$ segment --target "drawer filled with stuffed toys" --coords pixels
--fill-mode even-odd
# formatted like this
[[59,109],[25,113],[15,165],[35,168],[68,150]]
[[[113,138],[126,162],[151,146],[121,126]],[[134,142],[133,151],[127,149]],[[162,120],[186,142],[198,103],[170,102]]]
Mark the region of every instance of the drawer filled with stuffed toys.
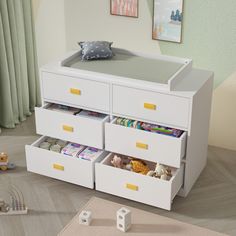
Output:
[[118,168],[136,173],[163,180],[169,181],[173,175],[175,171],[175,168],[172,168],[168,166],[160,164],[161,163],[156,163],[135,158],[117,154],[116,155],[115,153],[110,162],[110,165],[116,168]]
[[96,186],[97,190],[105,192],[123,197],[155,206],[170,210],[172,201],[180,189],[183,184],[184,163],[180,168],[171,167],[160,163],[148,161],[119,154],[109,153],[102,162],[95,164]]

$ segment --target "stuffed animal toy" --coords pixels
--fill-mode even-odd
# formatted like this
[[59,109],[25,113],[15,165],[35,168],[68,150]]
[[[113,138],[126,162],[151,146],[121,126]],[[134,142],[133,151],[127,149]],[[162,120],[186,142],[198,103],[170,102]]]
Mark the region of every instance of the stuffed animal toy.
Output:
[[117,156],[119,155],[114,155],[114,156],[111,161],[111,163],[114,167],[118,168],[122,168],[123,167],[123,163],[121,157]]
[[140,160],[136,159],[130,161],[131,166],[131,170],[134,172],[139,173],[145,175],[149,172],[150,169],[149,168],[146,163]]
[[149,176],[154,177],[155,173],[156,175],[155,171],[151,170],[146,174]]
[[172,171],[170,167],[167,167],[166,170],[166,174],[170,179],[172,176]]
[[164,180],[168,180],[168,176],[166,174],[162,174],[160,177],[160,179]]
[[5,202],[3,199],[0,199],[0,212],[4,212],[5,213],[9,211],[9,205],[6,203]]
[[166,168],[162,165],[158,163],[157,162],[155,169],[156,175],[159,176],[160,176],[166,173]]
[[123,168],[124,166],[124,169],[131,171],[132,171],[132,165],[129,163],[125,163],[127,164],[124,164]]
[[122,160],[123,162],[123,169],[125,169],[131,171],[132,171],[132,167],[130,161],[131,163],[131,160],[135,159],[133,157],[125,156],[124,157]]
[[154,171],[152,170],[148,171],[147,175],[153,177],[159,178],[163,180],[168,180],[172,177],[171,170],[169,167],[165,167],[165,166],[158,163],[157,163]]
[[15,168],[15,164],[11,163],[10,163],[8,159],[9,159],[7,154],[3,152],[1,153],[0,154],[0,170],[4,171],[13,169]]

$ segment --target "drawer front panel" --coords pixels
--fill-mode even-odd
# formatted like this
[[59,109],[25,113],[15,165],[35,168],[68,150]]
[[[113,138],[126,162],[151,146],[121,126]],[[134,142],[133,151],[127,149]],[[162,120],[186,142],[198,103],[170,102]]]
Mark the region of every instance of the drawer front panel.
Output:
[[115,85],[113,87],[113,113],[117,115],[124,116],[132,117],[137,119],[150,121],[159,123],[164,124],[175,127],[183,128],[188,129],[189,109],[189,99],[165,94],[164,94],[125,87],[121,86]]
[[178,192],[182,185],[183,181],[183,166],[178,170],[173,180],[165,181],[135,173],[105,165],[102,163],[96,163],[95,166],[95,170],[96,190],[97,190],[133,200],[147,204],[165,209],[170,210],[171,208],[172,201]]
[[[104,145],[104,121],[98,121],[93,119],[77,116],[72,115],[60,112],[48,110],[43,108],[35,108],[36,120],[36,129],[38,134],[49,136],[81,144],[98,148],[103,149]],[[109,118],[107,115],[107,121]]]
[[27,169],[32,172],[50,177],[83,186],[90,188],[94,188],[94,163],[87,161],[74,158],[57,153],[49,151],[32,146],[26,146],[26,153]]
[[165,135],[158,134],[118,125],[111,123],[106,123],[105,128],[106,135],[105,138],[105,149],[109,151],[131,156],[147,160],[154,162],[158,162],[170,166],[179,168],[181,165],[181,161],[185,154],[186,137],[186,133],[182,134],[181,138],[177,138]]
[[60,102],[64,104],[65,103],[82,107],[90,109],[95,109],[100,111],[109,112],[109,84],[103,83],[72,77],[44,72],[42,75],[42,87],[44,99],[51,101]]

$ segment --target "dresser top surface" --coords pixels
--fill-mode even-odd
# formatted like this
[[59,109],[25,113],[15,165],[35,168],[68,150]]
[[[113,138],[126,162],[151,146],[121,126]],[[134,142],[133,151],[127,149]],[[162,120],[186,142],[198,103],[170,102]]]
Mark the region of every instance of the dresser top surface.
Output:
[[76,57],[64,64],[65,67],[70,67],[76,69],[84,70],[116,76],[145,81],[157,83],[162,84],[168,84],[169,79],[183,67],[183,63],[163,60],[151,58],[147,58],[139,56],[133,55],[127,55],[120,53],[115,53],[115,55],[112,59],[100,60],[82,61],[80,56]]
[[[189,59],[172,57],[161,55],[146,54],[127,52],[121,49],[117,49],[115,52],[117,56],[112,60],[93,61],[85,62],[78,60],[80,56],[80,52],[76,51],[69,52],[67,55],[60,59],[51,63],[45,65],[41,68],[41,72],[45,72],[64,75],[73,77],[86,79],[99,82],[109,83],[132,87],[169,94],[185,97],[193,97],[194,95],[208,80],[213,78],[213,73],[209,71],[192,68],[192,61]],[[117,72],[116,76],[113,75]]]

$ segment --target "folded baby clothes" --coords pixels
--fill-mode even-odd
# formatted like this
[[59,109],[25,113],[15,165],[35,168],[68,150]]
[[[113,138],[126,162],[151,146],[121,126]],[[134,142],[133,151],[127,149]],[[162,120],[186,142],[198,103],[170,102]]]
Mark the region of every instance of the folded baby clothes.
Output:
[[104,114],[100,113],[91,111],[83,110],[82,111],[76,114],[76,116],[82,116],[84,117],[93,119],[98,120],[102,120],[107,116]]
[[81,110],[77,108],[73,108],[68,106],[57,104],[53,104],[47,108],[50,110],[61,112],[70,114],[74,115],[74,114],[79,112]]
[[80,153],[81,151],[85,149],[85,146],[78,144],[74,143],[70,143],[68,144],[62,149],[61,153],[69,156],[76,157],[76,155]]
[[82,153],[77,154],[77,157],[81,159],[92,161],[94,160],[102,154],[103,150],[100,150],[96,148],[91,147],[87,147],[86,149],[81,152]]
[[39,147],[42,149],[49,150],[51,145],[49,142],[43,141],[45,142],[40,143]]
[[64,148],[67,144],[69,142],[62,140],[57,140],[56,144],[57,144],[62,148]]
[[57,139],[49,137],[45,140],[45,141],[51,144],[52,145],[54,145],[57,141]]
[[119,118],[116,119],[116,124],[124,126],[133,128],[147,131],[160,134],[172,136],[177,138],[181,136],[183,132],[182,130],[171,128],[154,124],[133,120],[128,119],[119,117]]
[[154,132],[152,133],[157,133],[171,136],[176,137],[177,137],[177,138],[181,136],[183,132],[182,130],[166,127],[158,125],[146,123],[143,123],[142,126],[143,129],[147,131]]
[[61,147],[60,145],[56,144],[52,145],[51,144],[50,151],[54,151],[55,152],[60,153],[62,148]]

